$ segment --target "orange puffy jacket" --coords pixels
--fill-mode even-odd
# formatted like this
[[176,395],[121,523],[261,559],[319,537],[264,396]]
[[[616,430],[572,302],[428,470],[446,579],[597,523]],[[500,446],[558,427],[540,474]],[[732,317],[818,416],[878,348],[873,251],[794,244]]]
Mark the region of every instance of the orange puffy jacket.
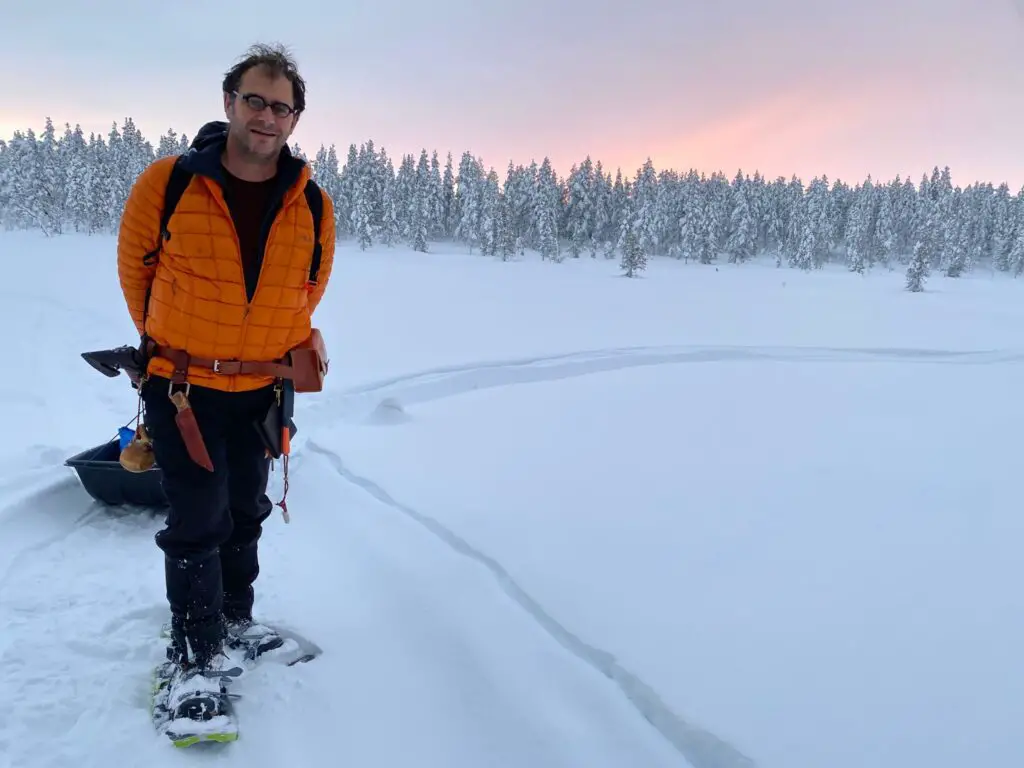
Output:
[[[120,285],[137,331],[162,346],[183,350],[195,357],[222,360],[270,361],[279,359],[310,336],[312,314],[322,298],[332,270],[335,244],[334,206],[330,196],[322,190],[321,259],[318,284],[309,287],[307,280],[313,252],[313,219],[303,191],[310,174],[308,165],[284,148],[279,166],[278,211],[267,231],[259,277],[253,295],[247,291],[237,237],[218,177],[222,174],[221,158],[227,125],[217,122],[205,125],[182,162],[193,175],[168,224],[169,238],[162,242],[156,265],[147,267],[143,258],[157,247],[165,189],[175,157],[160,158],[141,172],[129,195],[120,226],[117,251]],[[228,391],[250,390],[272,383],[272,378],[248,374],[224,374],[190,365],[187,378],[190,384]],[[148,366],[148,374],[171,377],[175,366],[168,360],[154,356]]]

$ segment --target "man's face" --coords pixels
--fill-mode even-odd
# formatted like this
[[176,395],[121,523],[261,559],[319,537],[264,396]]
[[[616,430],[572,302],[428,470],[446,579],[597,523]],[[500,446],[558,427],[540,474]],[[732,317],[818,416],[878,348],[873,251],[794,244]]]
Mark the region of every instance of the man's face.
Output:
[[[272,105],[277,102],[294,107],[292,83],[285,77],[271,78],[262,68],[253,68],[245,73],[240,84],[237,98],[225,93],[225,111],[229,125],[229,140],[250,160],[276,161],[280,151],[292,133],[298,120],[298,115],[290,114],[282,117],[276,116],[272,110]],[[258,112],[247,100],[247,96],[252,102],[252,97],[261,97],[266,104]]]

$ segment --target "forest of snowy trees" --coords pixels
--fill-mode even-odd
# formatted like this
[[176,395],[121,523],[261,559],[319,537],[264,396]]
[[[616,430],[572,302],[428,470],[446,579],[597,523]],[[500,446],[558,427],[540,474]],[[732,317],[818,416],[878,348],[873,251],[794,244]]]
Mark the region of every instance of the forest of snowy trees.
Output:
[[[552,261],[581,257],[619,259],[626,275],[644,270],[648,257],[659,256],[705,263],[742,262],[761,256],[772,257],[777,265],[809,270],[834,262],[860,273],[875,267],[905,271],[908,290],[919,291],[933,272],[956,278],[981,263],[1019,277],[1024,271],[1024,189],[1012,195],[1007,185],[977,182],[966,188],[952,186],[948,167],[924,173],[918,183],[898,178],[882,183],[869,178],[854,185],[818,176],[805,186],[798,178],[766,180],[759,173],[727,175],[655,169],[649,161],[629,177],[603,169],[601,162],[585,156],[561,179],[547,158],[528,166],[508,164],[503,176],[467,151],[456,161],[423,151],[396,159],[369,141],[350,145],[343,161],[333,146],[320,148],[310,160],[315,178],[335,200],[338,235],[366,247],[404,243],[426,253],[434,242],[458,241],[481,255],[507,260],[529,249]],[[49,118],[41,134],[27,129],[0,143],[0,225],[8,229],[35,228],[47,233],[115,233],[132,180],[155,158],[186,151],[190,138],[168,131],[153,148],[129,118],[102,137],[66,125],[60,137]]]

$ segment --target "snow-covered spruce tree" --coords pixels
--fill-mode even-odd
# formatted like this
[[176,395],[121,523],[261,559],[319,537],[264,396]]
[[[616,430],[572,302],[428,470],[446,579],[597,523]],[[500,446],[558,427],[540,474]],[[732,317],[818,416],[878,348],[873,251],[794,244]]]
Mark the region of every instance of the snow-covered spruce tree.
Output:
[[533,214],[536,231],[536,247],[543,259],[559,262],[563,259],[559,246],[559,229],[558,225],[560,206],[560,196],[556,177],[549,158],[545,157],[537,173],[533,194]]
[[594,171],[592,160],[588,155],[582,164],[571,168],[567,182],[567,198],[565,208],[565,229],[569,244],[569,251],[572,258],[579,258],[582,252],[593,245],[594,237],[594,229],[596,217]]
[[945,276],[955,278],[962,276],[967,269],[969,254],[969,244],[964,240],[970,233],[966,212],[966,201],[959,190],[951,190],[942,197],[942,258],[945,265]]
[[388,247],[393,247],[396,242],[402,240],[401,226],[404,220],[400,213],[400,203],[399,192],[394,171],[393,162],[389,156],[385,162],[385,169],[379,180],[379,186],[382,190],[381,221],[379,231],[380,242]]
[[869,176],[865,182],[853,192],[851,204],[847,212],[845,230],[845,245],[848,267],[851,271],[862,274],[873,266],[877,259],[880,249],[877,236],[878,208],[876,189]]
[[460,162],[456,184],[453,212],[454,238],[459,241],[468,244],[471,254],[479,242],[482,198],[482,190],[484,175],[482,163],[469,152],[464,152]]
[[791,260],[791,265],[806,271],[815,268],[821,268],[828,259],[832,230],[830,219],[829,194],[827,177],[813,179],[801,201],[799,220],[800,228],[797,236],[795,252]]
[[497,216],[497,225],[496,248],[497,256],[503,261],[510,261],[521,247],[515,234],[513,223],[514,214],[512,206],[507,195],[503,194],[499,196]]
[[[622,228],[632,199],[642,200],[646,210],[636,232],[646,259],[656,256],[713,263],[723,254],[737,263],[768,255],[781,264],[810,269],[841,261],[857,272],[878,264],[910,266],[915,254],[927,253],[927,271],[958,277],[987,262],[996,270],[1015,273],[1024,263],[1021,216],[1024,188],[1011,193],[1009,185],[978,182],[954,188],[948,168],[936,166],[922,176],[921,186],[899,176],[888,182],[849,183],[820,176],[806,185],[797,177],[766,180],[755,170],[751,176],[738,171],[730,181],[722,171],[657,169],[648,161],[629,176],[584,153],[563,179],[549,161],[508,162],[497,191],[483,160],[466,151],[455,154],[469,160],[456,175],[449,150],[444,164],[437,150],[417,148],[417,155],[396,154],[397,171],[388,154],[371,140],[348,143],[348,157],[340,169],[333,144],[313,152],[313,176],[333,197],[338,237],[368,249],[377,244],[402,242],[420,250],[452,238],[503,258],[530,249],[557,263],[564,253],[619,258]],[[127,191],[141,170],[155,159],[188,150],[188,137],[171,127],[152,145],[127,117],[87,137],[78,127],[55,131],[52,123],[0,139],[0,226],[48,232],[116,233]]]
[[412,203],[414,186],[415,166],[414,157],[410,154],[404,154],[398,165],[397,173],[393,179],[388,179],[389,195],[395,208],[397,237],[408,242],[412,240],[411,233],[412,219],[414,212]]
[[602,251],[604,258],[609,260],[614,258],[616,254],[616,247],[631,192],[631,183],[624,178],[620,168],[616,174],[607,199],[609,214],[607,222],[606,237]]
[[414,251],[427,253],[430,235],[432,210],[438,199],[433,181],[430,163],[425,148],[421,153],[414,171],[412,171],[412,156],[408,155],[403,164],[409,167],[407,183],[401,192],[405,199],[400,201],[400,207],[404,214],[403,232]]
[[428,243],[430,222],[431,189],[429,185],[429,177],[424,177],[423,181],[415,186],[411,203],[410,220],[410,243],[414,251],[418,252],[427,253],[429,249]]
[[88,203],[88,189],[93,168],[90,148],[87,144],[80,126],[76,126],[69,143],[71,147],[68,152],[68,157],[66,166],[67,214],[76,232],[92,232],[89,225],[90,214]]
[[740,263],[750,260],[756,251],[758,232],[756,216],[756,202],[753,198],[755,191],[741,173],[737,173],[731,193],[732,202],[729,220],[729,234],[725,249],[729,254],[729,262]]
[[1024,272],[1024,206],[1018,204],[1018,213],[1017,215],[1019,222],[1015,238],[1011,245],[1007,258],[1008,267],[1016,277],[1020,277]]
[[694,260],[702,264],[711,264],[717,259],[719,234],[716,212],[716,202],[714,190],[707,184],[702,183],[693,188],[692,193],[687,202],[685,215],[680,225],[680,252],[685,258]]
[[66,182],[66,164],[69,158],[65,152],[59,152],[55,128],[51,119],[47,117],[44,131],[38,146],[38,157],[39,167],[37,209],[38,220],[44,232],[49,235],[58,235],[63,232],[67,216],[68,198],[68,190]]
[[605,174],[602,164],[599,160],[594,167],[594,184],[591,197],[592,225],[589,248],[591,258],[596,259],[599,252],[607,241],[611,238],[610,230],[612,181],[610,175]]
[[665,197],[660,194],[661,183],[649,157],[637,171],[632,193],[634,204],[631,209],[636,211],[634,226],[636,235],[645,254],[652,255],[658,252],[663,236],[668,230],[665,219]]
[[455,181],[452,154],[448,151],[442,177],[442,184],[440,205],[441,209],[441,220],[437,229],[443,239],[450,239],[454,234]]
[[337,194],[334,200],[336,227],[336,236],[340,239],[352,237],[356,234],[353,228],[354,216],[354,204],[357,187],[358,160],[357,146],[353,143],[348,148],[346,159],[339,173],[339,177],[335,183]]
[[878,259],[881,264],[890,269],[896,253],[898,235],[897,228],[895,193],[898,191],[891,184],[877,189],[879,197],[876,231],[876,238],[878,250]]
[[620,246],[622,254],[620,265],[624,275],[631,278],[646,268],[646,257],[640,242],[640,235],[633,226],[625,226]]
[[989,253],[993,266],[999,271],[1008,272],[1010,268],[1009,254],[1016,237],[1016,227],[1017,219],[1015,202],[1010,193],[1008,184],[1003,182],[994,195],[989,214],[991,218],[992,236]]
[[940,247],[939,201],[937,197],[932,197],[929,183],[923,179],[922,186],[924,193],[921,197],[916,215],[917,221],[917,237],[906,273],[906,289],[913,292],[924,291],[924,286],[933,265],[938,263]]
[[492,256],[497,255],[498,225],[499,181],[496,171],[492,168],[481,183],[480,190],[480,206],[479,231],[476,236],[483,256]]
[[427,242],[443,240],[446,236],[443,227],[444,201],[444,192],[440,162],[437,150],[434,150],[431,156],[429,166],[429,173],[427,183]]
[[7,153],[5,195],[8,208],[5,217],[13,227],[38,229],[46,233],[45,205],[42,187],[41,150],[34,131],[29,129],[23,133],[16,130],[7,147]]
[[646,252],[644,244],[647,210],[647,206],[639,200],[631,199],[628,204],[628,208],[624,216],[619,235],[617,245],[621,254],[620,267],[626,277],[633,277],[646,268]]
[[508,224],[510,231],[508,236],[515,244],[515,254],[525,255],[526,241],[531,231],[532,209],[532,195],[533,181],[526,168],[521,165],[516,166],[510,161],[507,167],[506,174],[502,196],[507,206]]
[[909,292],[920,292],[924,290],[924,285],[928,277],[930,269],[929,264],[931,259],[928,251],[928,247],[924,241],[919,240],[915,245],[914,254],[907,269],[905,286]]
[[372,247],[378,231],[375,215],[379,193],[375,180],[374,164],[378,161],[371,141],[361,146],[351,170],[350,213],[349,227],[362,251]]
[[368,196],[363,193],[362,185],[355,190],[355,199],[350,213],[349,228],[356,238],[361,250],[365,250],[373,246],[373,229],[371,221],[371,213]]

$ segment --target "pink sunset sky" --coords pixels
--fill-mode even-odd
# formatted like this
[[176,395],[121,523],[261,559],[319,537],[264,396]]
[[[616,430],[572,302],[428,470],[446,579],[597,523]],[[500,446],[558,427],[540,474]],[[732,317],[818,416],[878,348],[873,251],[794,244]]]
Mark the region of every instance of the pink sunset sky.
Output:
[[178,0],[172,3],[55,0],[7,9],[0,31],[0,60],[7,75],[0,110],[0,139],[19,129],[41,130],[46,118],[103,133],[129,115],[153,143],[170,127],[191,136],[204,121],[223,118],[219,85],[223,73],[252,41],[282,41],[293,51],[309,84],[308,108],[293,138],[307,154],[334,142],[343,161],[348,145],[371,139],[396,159],[424,148],[457,158],[467,149],[503,174],[509,161],[525,164],[548,155],[561,175],[587,155],[631,177],[648,156],[657,167],[789,176],[888,180],[899,174],[917,181],[934,166],[950,165],[955,184],[1007,181],[1015,193],[1024,182],[1024,0],[633,0],[524,0],[502,3],[467,0],[272,3],[256,0],[235,4]]

